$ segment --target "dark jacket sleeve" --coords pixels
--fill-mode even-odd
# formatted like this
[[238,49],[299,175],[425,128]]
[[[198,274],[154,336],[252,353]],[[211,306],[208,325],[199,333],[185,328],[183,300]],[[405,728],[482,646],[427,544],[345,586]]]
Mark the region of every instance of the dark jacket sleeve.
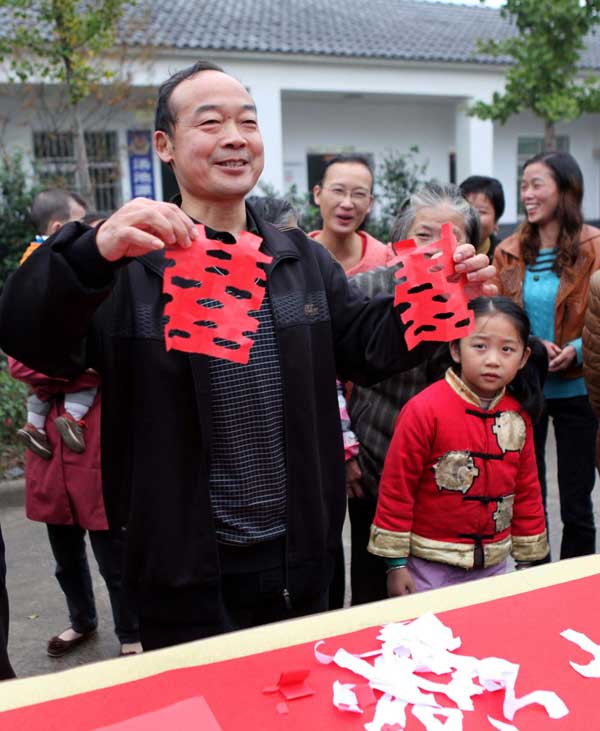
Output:
[[95,240],[96,231],[81,223],[71,223],[62,228],[42,246],[37,249],[18,270],[9,277],[0,297],[0,347],[7,353],[36,371],[52,376],[71,379],[77,377],[89,367],[98,367],[94,351],[93,319],[96,311],[110,293],[117,267],[105,261],[98,252]]

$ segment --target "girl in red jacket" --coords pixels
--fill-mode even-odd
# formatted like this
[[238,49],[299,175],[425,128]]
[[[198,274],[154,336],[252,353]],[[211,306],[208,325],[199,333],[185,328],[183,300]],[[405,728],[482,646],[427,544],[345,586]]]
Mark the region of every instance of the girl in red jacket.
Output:
[[451,343],[448,350],[453,363],[443,378],[410,400],[399,415],[384,467],[375,517],[367,550],[385,558],[388,568],[388,594],[396,596],[503,573],[510,551],[520,567],[545,558],[548,553],[546,527],[536,466],[531,420],[542,408],[539,366],[527,363],[530,355],[528,317],[518,305],[504,297],[479,298],[470,304],[476,318],[473,334]]

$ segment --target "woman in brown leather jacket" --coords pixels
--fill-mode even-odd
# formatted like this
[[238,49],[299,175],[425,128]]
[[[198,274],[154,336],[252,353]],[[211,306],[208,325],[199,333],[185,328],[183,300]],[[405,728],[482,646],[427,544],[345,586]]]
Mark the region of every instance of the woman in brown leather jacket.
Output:
[[497,247],[494,257],[500,293],[512,298],[524,307],[531,321],[532,333],[543,340],[549,356],[549,374],[544,388],[545,411],[534,430],[539,475],[545,503],[546,496],[545,449],[549,418],[553,418],[558,458],[558,480],[563,531],[560,558],[567,558],[595,552],[595,529],[591,495],[595,479],[595,449],[597,421],[591,408],[582,374],[582,332],[591,274],[600,267],[600,230],[584,224],[581,206],[583,195],[583,180],[580,168],[572,156],[565,153],[543,153],[528,160],[524,166],[521,195],[527,218],[516,232]]

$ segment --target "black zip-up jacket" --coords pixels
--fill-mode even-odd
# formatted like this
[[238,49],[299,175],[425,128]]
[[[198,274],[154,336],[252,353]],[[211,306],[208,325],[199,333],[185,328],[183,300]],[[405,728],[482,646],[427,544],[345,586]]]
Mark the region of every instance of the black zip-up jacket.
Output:
[[[208,488],[211,445],[209,358],[165,349],[162,321],[164,302],[162,291],[163,251],[116,265],[108,264],[98,253],[94,230],[76,222],[65,226],[8,279],[0,300],[0,348],[37,371],[70,379],[92,366],[103,378],[102,429],[102,466],[106,508],[111,529],[128,529],[127,578],[137,591],[141,613],[159,620],[220,622],[222,615],[218,554]],[[290,597],[316,595],[328,585],[332,569],[332,557],[341,534],[345,511],[344,460],[335,382],[336,375],[365,386],[413,365],[423,358],[423,347],[407,352],[403,326],[389,296],[367,298],[347,282],[345,274],[326,249],[297,230],[282,232],[260,220],[256,221],[267,253],[274,258],[267,268],[267,282],[278,344],[283,385],[287,479],[287,566]]]

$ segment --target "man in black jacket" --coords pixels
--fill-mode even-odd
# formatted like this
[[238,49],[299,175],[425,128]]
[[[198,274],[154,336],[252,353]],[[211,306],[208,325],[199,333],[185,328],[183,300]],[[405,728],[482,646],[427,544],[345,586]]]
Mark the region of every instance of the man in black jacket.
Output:
[[[69,223],[8,281],[0,305],[0,346],[36,370],[69,378],[92,366],[103,376],[102,453],[105,500],[111,528],[127,531],[127,577],[138,600],[142,643],[145,650],[326,609],[333,555],[341,531],[345,512],[344,463],[335,385],[336,372],[355,383],[370,383],[418,362],[428,350],[422,346],[408,354],[403,337],[404,328],[388,296],[370,300],[351,287],[329,253],[298,230],[282,232],[255,217],[244,200],[263,170],[263,147],[253,101],[243,86],[214,65],[201,62],[171,77],[160,89],[156,118],[155,147],[161,159],[172,167],[182,192],[179,205],[136,199],[123,206],[97,230]],[[214,357],[165,350],[162,283],[165,247],[190,247],[194,221],[205,225],[208,238],[233,244],[244,229],[262,237],[261,250],[272,258],[266,269],[266,294],[256,316],[260,323],[247,366]],[[456,271],[465,271],[476,295],[494,271],[469,245],[455,251]]]

